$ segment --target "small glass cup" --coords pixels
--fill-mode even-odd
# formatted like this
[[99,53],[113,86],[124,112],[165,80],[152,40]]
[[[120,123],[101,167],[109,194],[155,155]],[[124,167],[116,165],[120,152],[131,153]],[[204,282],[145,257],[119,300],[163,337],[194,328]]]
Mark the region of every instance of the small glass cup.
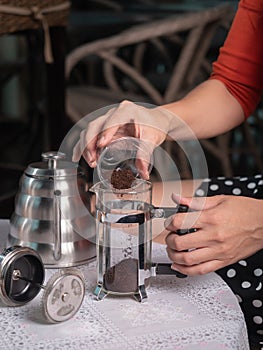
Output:
[[[148,173],[150,173],[152,169],[153,165],[153,158],[152,151],[147,143],[141,140],[133,137],[123,137],[113,141],[106,147],[102,151],[99,157],[97,164],[97,172],[99,179],[106,187],[112,187],[113,175],[117,172],[121,170],[126,172],[124,176],[126,176],[126,183],[129,184],[127,176],[132,177],[136,180],[141,178],[142,171],[142,167],[141,162],[148,163]],[[132,186],[122,187],[116,187],[122,189],[134,186],[137,182],[136,181],[132,183]]]

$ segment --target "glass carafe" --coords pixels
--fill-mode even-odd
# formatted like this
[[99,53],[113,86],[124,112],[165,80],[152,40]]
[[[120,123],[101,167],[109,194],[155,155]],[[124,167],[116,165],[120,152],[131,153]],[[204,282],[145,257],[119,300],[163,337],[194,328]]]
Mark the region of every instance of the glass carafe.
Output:
[[107,294],[128,295],[133,295],[140,301],[147,297],[145,290],[147,284],[147,280],[151,275],[151,245],[152,239],[151,234],[152,230],[151,213],[152,189],[151,183],[143,180],[136,180],[136,184],[131,188],[118,190],[111,187],[107,186],[100,182],[94,185],[91,189],[96,195],[96,225],[97,267],[97,285],[95,293],[100,300]]
[[[124,295],[132,295],[139,301],[144,301],[147,297],[146,288],[149,284],[149,278],[161,274],[173,274],[181,278],[186,276],[171,269],[171,263],[152,263],[152,218],[166,218],[178,212],[186,212],[188,207],[184,205],[180,205],[173,207],[154,207],[152,204],[152,184],[144,180],[138,179],[133,183],[133,187],[126,189],[116,189],[112,187],[105,186],[101,181],[94,185],[90,190],[96,194],[96,236],[97,258],[97,286],[95,290],[95,294],[99,300],[104,298],[107,294]],[[177,234],[183,234],[195,232],[195,228],[177,230]]]

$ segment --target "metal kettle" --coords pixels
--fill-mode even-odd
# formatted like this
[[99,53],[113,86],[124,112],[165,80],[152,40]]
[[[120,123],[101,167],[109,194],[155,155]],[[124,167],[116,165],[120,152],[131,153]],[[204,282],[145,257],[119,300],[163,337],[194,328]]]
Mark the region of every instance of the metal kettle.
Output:
[[65,154],[58,152],[48,152],[42,154],[43,161],[30,164],[26,169],[20,180],[19,189],[15,201],[15,209],[10,219],[10,231],[7,242],[7,246],[17,245],[30,247],[38,252],[42,259],[44,266],[49,268],[75,266],[86,262],[95,257],[96,253],[95,242],[95,227],[94,220],[90,212],[90,205],[87,180],[83,171],[77,164],[65,160]]

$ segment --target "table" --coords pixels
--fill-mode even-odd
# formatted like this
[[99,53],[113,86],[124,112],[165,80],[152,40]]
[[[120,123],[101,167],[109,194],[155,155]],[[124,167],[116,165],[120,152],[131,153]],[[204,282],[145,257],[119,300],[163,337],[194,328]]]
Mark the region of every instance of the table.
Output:
[[[108,297],[101,301],[94,300],[93,292],[96,282],[95,261],[86,265],[77,267],[84,273],[86,284],[86,294],[83,302],[77,314],[67,322],[49,325],[43,323],[41,313],[41,293],[31,302],[21,307],[0,307],[0,331],[2,335],[0,342],[0,349],[38,350],[43,349],[58,350],[63,349],[79,350],[96,349],[119,350],[123,349],[132,350],[154,349],[177,350],[215,350],[219,349],[240,350],[249,350],[245,321],[237,300],[229,288],[217,274],[211,273],[207,275],[180,279],[170,275],[152,278],[151,285],[148,289],[148,301],[140,303],[131,298],[124,298]],[[164,245],[154,243],[153,250],[154,261],[159,262],[167,261]],[[0,248],[3,250],[9,227],[9,220],[0,220],[1,243]],[[46,279],[51,276],[55,270],[46,270]]]

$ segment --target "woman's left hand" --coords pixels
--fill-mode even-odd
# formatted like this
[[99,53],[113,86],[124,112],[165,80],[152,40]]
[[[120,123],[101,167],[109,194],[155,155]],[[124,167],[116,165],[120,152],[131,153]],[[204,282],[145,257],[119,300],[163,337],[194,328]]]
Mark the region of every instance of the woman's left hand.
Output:
[[[234,263],[255,253],[263,248],[263,201],[251,198],[239,196],[227,196],[223,195],[201,198],[181,198],[175,195],[172,195],[173,200],[177,203],[188,205],[192,212],[177,214],[167,219],[165,223],[166,229],[171,232],[166,236],[167,252],[169,257],[173,263],[171,268],[187,275],[196,275],[208,273]],[[197,228],[196,232],[191,233],[181,236],[175,233],[179,229],[186,229],[191,228]]]

